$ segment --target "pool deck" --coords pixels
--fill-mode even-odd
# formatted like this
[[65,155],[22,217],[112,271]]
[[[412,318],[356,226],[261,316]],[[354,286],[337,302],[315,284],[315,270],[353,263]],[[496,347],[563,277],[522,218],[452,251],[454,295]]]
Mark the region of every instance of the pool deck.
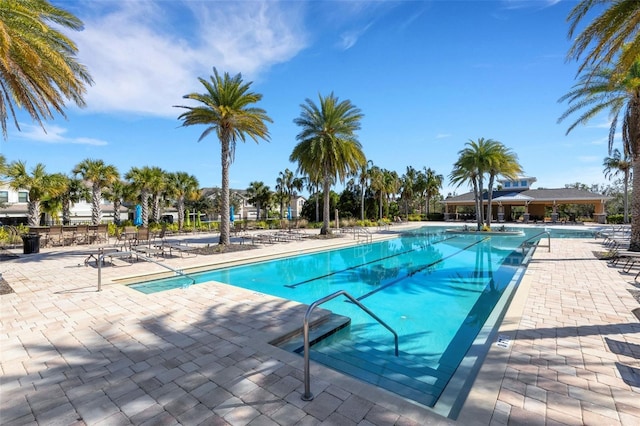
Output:
[[[49,425],[201,424],[208,425],[423,425],[427,424],[492,425],[520,424],[545,425],[640,425],[640,322],[631,311],[640,307],[629,290],[640,290],[630,275],[595,258],[593,251],[603,251],[600,239],[552,239],[550,253],[545,246],[538,248],[523,278],[457,420],[446,419],[421,406],[312,362],[311,379],[312,401],[303,401],[303,358],[274,347],[267,342],[301,324],[307,306],[222,284],[210,283],[148,295],[143,294],[115,282],[122,278],[164,271],[156,264],[141,262],[103,267],[102,291],[97,292],[97,268],[83,265],[91,246],[44,249],[38,254],[21,255],[15,259],[0,261],[0,273],[16,292],[0,296],[0,423],[4,425],[36,424]],[[199,265],[289,254],[354,243],[351,236],[327,240],[314,239],[269,245],[254,250],[161,261],[175,268],[186,269]],[[403,225],[374,233],[374,239],[386,238]],[[212,236],[189,237],[202,243]]]

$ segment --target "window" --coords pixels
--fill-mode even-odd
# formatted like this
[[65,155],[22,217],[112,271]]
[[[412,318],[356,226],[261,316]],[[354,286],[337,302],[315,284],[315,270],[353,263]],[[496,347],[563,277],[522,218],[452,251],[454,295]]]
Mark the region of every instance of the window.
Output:
[[511,187],[511,182],[507,181],[504,183],[504,187],[507,188]]
[[8,191],[0,191],[0,203],[7,203],[8,201]]
[[520,183],[521,186],[526,187],[528,184],[526,180],[522,180]]
[[18,202],[23,203],[27,203],[28,201],[28,192],[20,191],[22,192],[18,192]]

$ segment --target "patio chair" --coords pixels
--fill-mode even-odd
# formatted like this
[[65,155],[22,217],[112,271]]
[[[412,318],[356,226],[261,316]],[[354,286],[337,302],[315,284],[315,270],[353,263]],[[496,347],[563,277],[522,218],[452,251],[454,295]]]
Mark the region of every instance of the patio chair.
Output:
[[165,254],[163,248],[158,246],[152,247],[152,236],[148,227],[142,227],[138,229],[135,240],[131,243],[131,250],[140,253],[144,254],[148,256],[160,256]]
[[186,244],[180,243],[174,243],[165,242],[157,247],[162,250],[164,254],[168,254],[169,256],[173,256],[174,251],[180,254],[180,257],[197,256],[198,247],[194,246],[190,246]]

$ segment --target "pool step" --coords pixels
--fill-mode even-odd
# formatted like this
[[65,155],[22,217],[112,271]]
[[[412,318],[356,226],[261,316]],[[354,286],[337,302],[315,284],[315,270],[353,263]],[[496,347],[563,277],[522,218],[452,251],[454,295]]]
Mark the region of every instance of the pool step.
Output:
[[340,342],[336,342],[338,336],[330,338],[333,342],[329,345],[325,344],[313,346],[311,353],[311,359],[347,374],[428,406],[433,406],[451,376],[451,372],[433,368],[426,365],[424,358],[400,351],[399,357],[394,357],[392,349],[388,351],[381,351],[365,344],[359,343],[344,339]]
[[[351,318],[342,315],[334,314],[330,314],[318,322],[310,324],[309,335],[310,345],[313,345],[346,328],[351,324]],[[302,354],[304,349],[304,345],[302,328],[290,335],[284,336],[271,342],[271,344],[289,352],[294,352]]]

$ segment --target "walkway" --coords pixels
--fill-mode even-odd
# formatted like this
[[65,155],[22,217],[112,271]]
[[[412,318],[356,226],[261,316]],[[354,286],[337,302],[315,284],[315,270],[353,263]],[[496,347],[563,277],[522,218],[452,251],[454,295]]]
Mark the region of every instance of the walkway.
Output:
[[[123,424],[307,425],[542,424],[640,424],[640,324],[630,311],[640,306],[629,292],[631,279],[594,258],[592,251],[602,249],[594,240],[553,240],[551,253],[538,249],[500,329],[501,345],[493,344],[459,419],[454,422],[392,394],[312,363],[312,391],[316,397],[312,402],[302,401],[302,357],[279,350],[267,342],[300,324],[306,306],[214,282],[145,296],[112,281],[117,278],[161,271],[157,265],[142,263],[104,269],[103,292],[96,292],[97,270],[83,265],[85,254],[82,248],[51,249],[0,263],[0,272],[16,293],[1,296],[0,337],[0,424],[118,425]],[[272,245],[244,252],[170,260],[166,263],[182,268],[207,262],[229,262],[244,257],[269,256],[353,242],[347,237],[331,240],[314,240]]]

